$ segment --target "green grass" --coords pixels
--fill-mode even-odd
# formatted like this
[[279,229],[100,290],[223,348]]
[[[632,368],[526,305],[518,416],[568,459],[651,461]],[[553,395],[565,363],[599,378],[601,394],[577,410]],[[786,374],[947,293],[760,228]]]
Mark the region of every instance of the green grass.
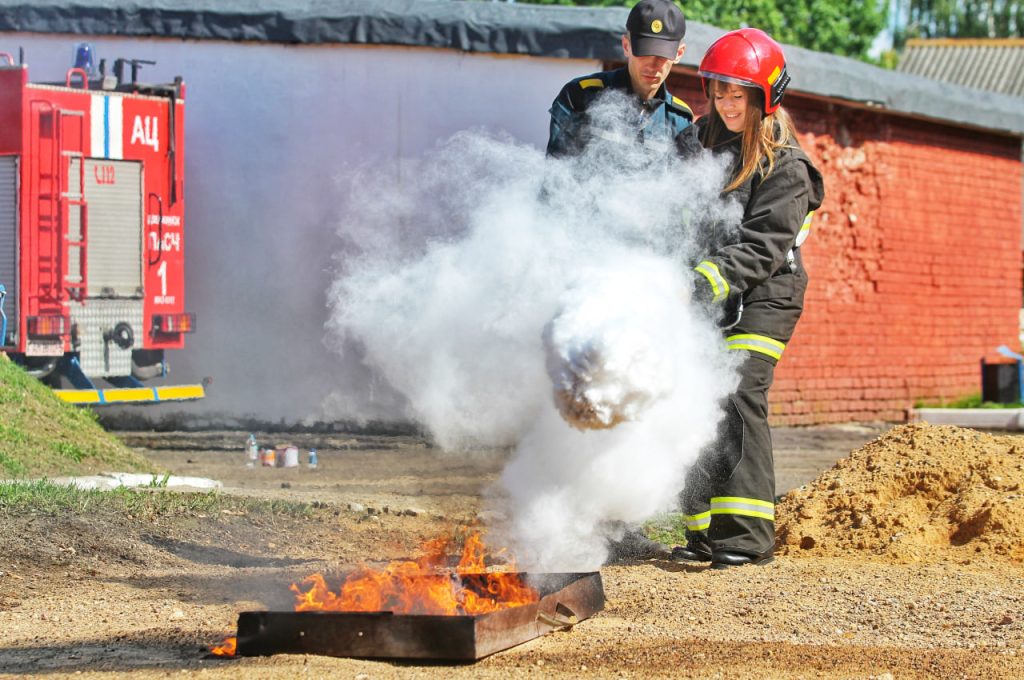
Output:
[[4,355],[0,353],[0,477],[19,478],[93,473],[103,471],[128,471],[151,472],[155,469],[144,457],[128,448],[101,428],[93,411],[61,402],[51,390],[27,374]]
[[672,546],[686,544],[686,527],[683,513],[671,513],[654,519],[645,524],[643,531],[650,539]]
[[1024,404],[1019,401],[1008,403],[1001,403],[982,401],[980,393],[976,393],[961,398],[949,401],[942,400],[924,401],[915,402],[915,408],[941,408],[974,409],[978,408],[987,409],[1009,409],[1024,408]]
[[0,482],[0,517],[29,514],[52,516],[64,514],[115,513],[137,518],[211,516],[223,513],[255,515],[285,515],[301,518],[311,517],[315,510],[310,504],[278,500],[262,500],[221,494],[217,492],[184,493],[165,490],[161,488],[141,489],[119,488],[111,491],[87,490],[55,484],[47,479],[27,482]]

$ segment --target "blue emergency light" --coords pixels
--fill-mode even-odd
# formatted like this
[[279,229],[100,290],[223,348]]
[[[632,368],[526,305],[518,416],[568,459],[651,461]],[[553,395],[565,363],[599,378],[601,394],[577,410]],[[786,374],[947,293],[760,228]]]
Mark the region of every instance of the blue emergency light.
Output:
[[88,74],[93,74],[95,71],[94,54],[95,50],[92,44],[87,42],[75,43],[74,52],[74,60],[73,67],[82,69]]

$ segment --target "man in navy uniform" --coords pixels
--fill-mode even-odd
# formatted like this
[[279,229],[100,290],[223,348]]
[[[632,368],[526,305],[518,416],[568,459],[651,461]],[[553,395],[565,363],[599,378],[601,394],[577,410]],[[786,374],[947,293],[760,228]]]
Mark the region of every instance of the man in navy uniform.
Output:
[[626,93],[636,104],[634,121],[639,142],[666,141],[674,143],[677,151],[685,157],[697,152],[700,148],[693,122],[693,113],[684,101],[670,94],[664,84],[673,66],[684,54],[685,17],[677,5],[670,0],[641,0],[632,8],[626,23],[627,33],[622,36],[622,47],[627,60],[626,67],[576,78],[564,86],[550,108],[551,119],[547,155],[557,157],[579,154],[594,135],[587,113],[591,105],[605,92],[615,90]]

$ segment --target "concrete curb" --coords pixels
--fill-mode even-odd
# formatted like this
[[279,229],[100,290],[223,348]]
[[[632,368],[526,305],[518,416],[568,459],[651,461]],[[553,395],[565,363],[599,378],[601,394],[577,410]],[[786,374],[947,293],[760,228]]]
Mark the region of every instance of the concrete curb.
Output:
[[962,409],[923,408],[910,410],[910,421],[918,421],[922,420],[934,425],[953,425],[981,429],[993,429],[1020,430],[1024,429],[1024,409]]
[[[112,490],[120,487],[161,489],[166,488],[184,488],[192,490],[206,490],[220,488],[224,485],[218,480],[197,477],[117,472],[112,472],[89,476],[48,478],[47,481],[57,485],[72,486],[82,490]],[[7,483],[32,483],[39,480],[0,480]]]

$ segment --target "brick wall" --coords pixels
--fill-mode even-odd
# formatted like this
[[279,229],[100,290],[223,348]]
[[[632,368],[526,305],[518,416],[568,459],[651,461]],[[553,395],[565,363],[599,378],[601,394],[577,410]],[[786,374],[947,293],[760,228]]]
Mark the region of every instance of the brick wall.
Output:
[[[956,398],[980,391],[979,360],[1003,344],[1018,348],[1018,316],[1022,301],[1021,267],[1022,175],[1020,139],[926,122],[790,95],[785,102],[799,129],[801,144],[825,176],[827,200],[815,216],[812,234],[803,251],[811,281],[803,317],[778,369],[770,398],[774,424],[802,424],[878,420],[901,421],[915,401]],[[707,108],[695,77],[674,74],[669,87],[702,114]]]

